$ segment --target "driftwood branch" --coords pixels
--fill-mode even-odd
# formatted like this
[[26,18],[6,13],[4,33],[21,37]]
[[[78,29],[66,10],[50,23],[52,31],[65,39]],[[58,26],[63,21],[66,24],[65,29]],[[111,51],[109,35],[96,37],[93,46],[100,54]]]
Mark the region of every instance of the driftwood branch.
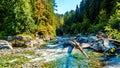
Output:
[[80,44],[75,41],[70,41],[69,43],[81,51],[86,58],[89,59],[89,56],[88,56],[80,45]]
[[116,45],[119,45],[120,47],[120,40],[112,39],[108,39],[110,42]]

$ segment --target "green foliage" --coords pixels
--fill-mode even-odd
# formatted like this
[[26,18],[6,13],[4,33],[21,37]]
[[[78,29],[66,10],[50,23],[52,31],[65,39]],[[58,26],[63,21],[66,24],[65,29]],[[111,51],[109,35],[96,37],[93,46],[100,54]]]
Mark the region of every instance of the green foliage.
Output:
[[62,27],[62,26],[64,23],[64,16],[60,14],[56,14],[57,23],[56,24],[56,28],[58,28]]
[[87,32],[89,27],[90,27],[90,23],[88,22],[90,22],[88,18],[84,18],[82,23],[81,24],[80,28],[81,28],[82,33],[89,33]]
[[[10,27],[11,28],[11,25],[13,25],[13,24],[10,25],[10,23],[14,22],[12,20],[14,20],[14,15],[12,15],[13,14],[13,10],[12,9],[13,9],[13,5],[15,2],[12,0],[12,1],[7,0],[5,1],[5,0],[1,0],[1,2],[0,2],[0,30],[1,31],[0,34],[3,34],[2,36],[7,34],[6,33],[10,33],[11,32],[12,33]],[[11,6],[12,6],[12,7]],[[12,19],[13,18],[13,19]],[[3,33],[4,33],[4,34]]]
[[26,50],[24,51],[19,52],[21,53],[13,54],[14,53],[10,54],[3,54],[5,55],[1,54],[0,55],[0,68],[21,68],[23,63],[24,65],[25,63],[30,61],[32,59],[30,58],[25,57],[28,56],[34,56],[32,55],[37,56],[39,56],[33,52],[35,51],[30,50]]
[[0,34],[0,39],[3,38],[4,34],[5,35],[4,31],[1,31]]
[[[30,59],[25,57],[25,56],[20,55],[16,54],[18,55],[14,54],[9,54],[7,55],[0,55],[0,61],[1,59],[0,64],[0,68],[6,68],[4,67],[10,68],[19,67],[17,68],[22,67],[22,64],[24,64],[30,60]],[[30,55],[32,51],[29,52],[27,51],[24,53],[23,54],[29,54],[30,52]],[[27,52],[28,53],[26,53],[26,52]]]
[[119,0],[99,0],[90,0],[92,1],[86,0],[82,0],[80,4],[76,6],[76,10],[71,10],[70,12],[66,12],[64,16],[62,15],[55,15],[54,12],[55,6],[56,8],[55,1],[53,0],[16,0],[17,1],[13,0],[9,1],[10,0],[1,0],[0,5],[0,37],[7,35],[14,35],[23,33],[32,35],[37,32],[41,32],[45,35],[51,35],[55,36],[56,34],[56,29],[57,29],[61,28],[62,32],[64,29],[64,33],[69,33],[67,34],[76,33],[97,33],[97,31],[102,30],[104,30],[104,28],[107,24],[108,25],[114,30],[114,29],[118,31],[115,32],[119,32],[120,30],[120,9],[120,5]]
[[[104,31],[104,27],[108,25],[110,26],[112,31],[113,31],[113,29],[116,33],[118,32],[119,35],[120,27],[119,29],[120,25],[120,4],[119,0],[93,0],[89,1],[91,0],[82,0],[79,7],[77,4],[76,9],[74,12],[75,13],[70,12],[66,12],[66,14],[64,16],[64,22],[65,26],[64,24],[63,28],[65,31],[65,33],[70,33],[71,29],[74,33],[80,32],[81,33],[97,33],[99,31]],[[117,30],[116,32],[115,30]]]
[[110,36],[114,36],[116,39],[120,39],[120,33],[117,29],[113,29],[109,26],[106,26],[105,29],[106,30],[108,35]]
[[111,15],[109,21],[108,22],[108,26],[105,27],[105,31],[106,30],[108,35],[113,36],[118,39],[120,39],[120,11],[119,13],[120,9],[120,3],[118,2],[115,3],[114,12],[115,10],[114,14]]
[[31,32],[31,31],[33,32],[36,28],[36,26],[32,17],[32,11],[31,9],[32,7],[30,3],[30,0],[25,0],[27,1],[21,0],[13,1],[15,0],[10,1],[6,1],[2,0],[2,3],[0,4],[4,4],[2,6],[3,10],[2,8],[0,11],[2,15],[0,15],[0,16],[2,19],[0,21],[1,24],[0,25],[2,29],[0,30],[3,31],[4,31],[5,35],[14,35],[20,33],[27,32]]
[[30,4],[30,0],[25,0],[27,1],[21,0],[17,0],[15,4],[14,3],[14,7],[15,21],[16,19],[15,24],[16,24],[15,28],[14,28],[16,33],[29,32],[35,32],[33,31],[37,28],[36,27],[35,23],[32,17],[32,6]]
[[11,35],[21,34],[23,33],[28,34],[32,34],[32,36],[35,32],[39,32],[39,29],[43,27],[40,26],[44,26],[43,28],[43,30],[45,26],[46,30],[45,29],[46,33],[48,28],[50,31],[49,27],[52,28],[50,32],[46,34],[50,34],[49,33],[52,35],[55,35],[56,25],[56,21],[55,16],[53,10],[54,10],[53,5],[53,0],[10,0],[12,1],[6,0],[1,0],[0,5],[0,29],[1,33],[0,31],[0,36]]
[[109,20],[108,23],[113,29],[118,29],[119,32],[120,30],[119,26],[120,28],[120,22],[119,24],[120,20],[120,4],[119,6],[120,3],[117,2],[115,7],[114,8],[114,12],[115,10],[114,14],[111,15]]
[[109,50],[113,53],[114,51],[115,53],[115,48],[113,48]]
[[35,1],[36,6],[34,6],[35,10],[34,15],[33,13],[35,22],[38,26],[37,27],[37,32],[41,32],[45,35],[51,35],[55,36],[56,34],[55,35],[56,31],[55,33],[56,27],[56,22],[55,15],[53,11],[54,9],[52,4],[53,2],[53,0],[43,0],[45,1],[41,0],[36,0],[38,1]]

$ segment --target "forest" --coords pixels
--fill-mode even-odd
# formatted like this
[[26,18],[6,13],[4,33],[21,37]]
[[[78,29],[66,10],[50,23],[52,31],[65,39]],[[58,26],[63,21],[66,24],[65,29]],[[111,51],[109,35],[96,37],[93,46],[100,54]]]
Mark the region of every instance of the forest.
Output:
[[56,18],[54,12],[54,1],[52,0],[1,0],[0,5],[0,37],[2,38],[4,36],[9,36],[9,35],[13,36],[19,34],[28,34],[33,36],[36,34],[34,33],[40,32],[44,34],[44,35],[48,35],[49,34],[55,36],[55,31],[57,26],[56,23]]
[[71,10],[70,12],[66,12],[64,16],[64,25],[60,28],[66,32],[64,33],[71,33],[75,34],[80,33],[87,34],[94,33],[98,33],[100,31],[104,32],[111,36],[113,36],[118,39],[120,39],[120,4],[119,0],[99,0],[101,1],[95,0],[82,0],[80,4],[76,6],[76,10],[75,11]]
[[[57,5],[56,0],[0,0],[0,68],[54,68],[107,68],[111,67],[115,68],[120,67],[120,13],[120,0],[80,0],[80,3],[76,6],[75,10],[67,11],[67,12],[63,14],[55,13],[56,10],[57,12]],[[69,3],[70,0],[68,0]]]
[[61,15],[53,12],[55,11],[57,6],[55,2],[55,0],[16,0],[1,0],[0,5],[0,38],[2,38],[4,36],[14,35],[21,34],[28,34],[34,36],[35,36],[35,34],[39,32],[45,35],[53,35],[51,36],[71,34],[74,35],[80,33],[85,34],[96,33],[100,31],[102,31],[106,33],[111,36],[114,36],[115,38],[120,39],[120,4],[119,0],[99,0],[101,1],[95,0],[82,0],[79,5],[76,5],[76,9],[75,11],[73,10],[69,11],[64,14]]

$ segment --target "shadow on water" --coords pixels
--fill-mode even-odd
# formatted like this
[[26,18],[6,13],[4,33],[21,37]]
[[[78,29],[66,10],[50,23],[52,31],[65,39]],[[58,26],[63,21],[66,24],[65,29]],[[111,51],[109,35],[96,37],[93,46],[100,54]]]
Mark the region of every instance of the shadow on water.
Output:
[[106,57],[108,58],[105,62],[105,66],[111,68],[109,67],[120,68],[120,50],[117,50],[112,56]]
[[[70,54],[66,57],[66,64],[65,68],[73,68],[71,67],[77,68],[78,65],[77,60],[75,57]],[[73,64],[73,62],[74,62],[74,63]]]
[[87,65],[89,65],[85,62],[87,62],[87,58],[86,60],[84,56],[80,56],[80,54],[76,53],[78,55],[79,55],[80,59],[79,57],[78,59],[78,56],[77,57],[72,54],[69,54],[66,56],[57,60],[58,64],[59,63],[56,67],[55,65],[55,68],[88,68]]

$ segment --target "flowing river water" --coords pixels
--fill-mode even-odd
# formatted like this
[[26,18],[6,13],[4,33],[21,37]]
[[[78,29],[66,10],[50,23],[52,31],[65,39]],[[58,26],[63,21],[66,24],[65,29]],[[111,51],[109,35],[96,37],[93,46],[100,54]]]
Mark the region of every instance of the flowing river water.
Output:
[[[55,48],[51,48],[58,45],[55,44],[51,45],[52,44],[47,44],[46,47],[48,48],[39,48],[41,47],[33,48],[24,48],[26,49],[18,48],[14,49],[15,54],[18,56],[16,57],[20,56],[24,56],[21,58],[25,59],[23,58],[28,58],[27,62],[23,61],[26,62],[19,67],[22,68],[120,68],[120,55],[119,57],[120,51],[118,50],[115,54],[115,56],[110,56],[107,60],[103,61],[101,61],[102,58],[107,59],[103,57],[103,53],[94,52],[93,50],[86,49],[84,50],[90,58],[91,59],[87,59],[79,50],[74,48],[71,54],[68,54],[67,52],[68,48],[64,48],[64,49],[60,47]],[[9,67],[11,66],[7,63],[13,64],[12,63],[16,64],[15,68],[16,67],[18,67],[17,64],[15,63],[19,61],[19,58],[16,58],[15,56],[15,58],[8,60],[2,60],[3,58],[0,58],[1,61],[0,62],[0,67],[4,68],[4,65],[2,64],[7,64],[7,67],[12,68],[14,67]],[[9,50],[0,50],[0,54],[1,54],[0,56],[2,56],[2,54],[11,54],[12,56],[13,52],[13,51]],[[20,52],[28,51],[32,51],[30,50],[34,51],[34,54],[26,54]]]
[[119,52],[120,49],[117,50],[116,50],[114,54],[107,57],[106,56],[105,58],[103,53],[94,52],[93,50],[86,49],[84,50],[88,55],[90,58],[91,59],[87,59],[79,50],[75,49],[72,51],[72,54],[67,54],[67,48],[66,51],[66,55],[64,54],[65,55],[57,59],[55,63],[56,63],[55,66],[55,68],[120,68],[120,55],[119,57],[120,53],[120,50]]

